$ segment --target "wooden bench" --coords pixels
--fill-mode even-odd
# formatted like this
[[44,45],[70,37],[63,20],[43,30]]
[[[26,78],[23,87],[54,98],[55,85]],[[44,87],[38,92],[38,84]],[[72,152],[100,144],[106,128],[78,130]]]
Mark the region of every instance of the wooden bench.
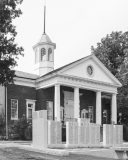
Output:
[[115,152],[115,159],[125,160],[128,159],[128,147],[116,147],[118,148],[114,148]]

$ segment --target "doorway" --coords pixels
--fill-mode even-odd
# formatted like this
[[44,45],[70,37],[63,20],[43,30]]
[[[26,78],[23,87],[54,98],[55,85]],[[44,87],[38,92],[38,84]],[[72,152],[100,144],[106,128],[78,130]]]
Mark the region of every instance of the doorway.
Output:
[[64,121],[72,121],[74,117],[74,93],[72,92],[64,91]]

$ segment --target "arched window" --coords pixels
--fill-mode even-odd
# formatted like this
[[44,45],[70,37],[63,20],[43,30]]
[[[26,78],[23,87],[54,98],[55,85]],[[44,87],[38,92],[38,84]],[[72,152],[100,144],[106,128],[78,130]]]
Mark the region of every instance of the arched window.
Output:
[[41,50],[41,61],[45,61],[46,59],[46,50],[47,49],[43,48]]
[[52,53],[52,49],[50,47],[48,50],[48,60],[51,61],[53,60]]

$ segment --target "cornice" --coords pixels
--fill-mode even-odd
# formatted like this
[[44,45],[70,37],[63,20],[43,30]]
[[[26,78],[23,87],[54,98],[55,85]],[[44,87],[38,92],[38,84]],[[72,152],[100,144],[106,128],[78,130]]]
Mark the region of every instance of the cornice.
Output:
[[35,80],[28,79],[16,77],[15,80],[15,84],[20,85],[32,87],[35,87],[37,89],[43,88],[47,88],[56,85],[54,84],[58,84],[73,87],[77,87],[90,90],[94,90],[94,91],[98,90],[104,92],[118,93],[117,92],[117,87],[120,87],[116,84],[112,84],[100,81],[98,81],[90,79],[77,77],[68,75],[53,73],[52,75],[48,75],[39,79]]
[[72,76],[64,74],[59,74],[58,76],[66,78],[73,80],[80,81],[81,83],[81,81],[89,83],[93,83],[101,85],[105,85],[113,87],[119,87],[119,85],[105,82],[101,81],[99,81],[91,79],[84,78],[80,77]]
[[18,77],[15,77],[14,80],[14,84],[19,85],[31,87],[36,87],[35,80],[22,78]]
[[53,86],[56,84],[64,85],[66,86],[73,87],[77,87],[90,90],[105,92],[112,93],[117,93],[117,87],[119,87],[118,85],[114,84],[107,83],[100,81],[98,81],[90,79],[83,78],[77,77],[66,75],[61,74],[57,74],[52,76],[47,77],[41,81],[38,81],[38,83],[36,83],[36,89],[45,88]]
[[119,86],[112,84],[107,83],[99,81],[93,80],[82,78],[74,77],[67,75],[60,75],[59,77],[61,78],[57,81],[62,85],[65,85],[74,87],[78,86],[77,87],[90,90],[97,91],[112,93],[117,93],[117,87],[119,87]]
[[46,75],[45,77],[45,75],[41,77],[40,76],[37,80],[36,78],[36,84],[37,84],[44,81],[51,79],[58,76],[56,73],[52,73],[54,74]]

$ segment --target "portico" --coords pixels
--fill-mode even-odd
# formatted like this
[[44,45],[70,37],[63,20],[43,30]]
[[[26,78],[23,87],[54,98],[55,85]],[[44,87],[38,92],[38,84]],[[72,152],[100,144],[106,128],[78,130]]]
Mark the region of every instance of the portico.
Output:
[[[37,90],[43,89],[48,90],[46,89],[52,87],[54,91],[52,94],[53,94],[53,100],[52,100],[54,104],[53,114],[54,119],[58,121],[63,120],[71,120],[80,118],[90,118],[91,122],[93,123],[102,124],[103,122],[103,117],[105,120],[105,115],[106,117],[106,123],[112,123],[116,124],[117,122],[117,101],[116,103],[117,87],[122,85],[120,83],[103,65],[94,55],[90,55],[89,59],[88,57],[76,62],[74,62],[75,65],[71,64],[71,65],[65,67],[65,66],[60,69],[54,71],[50,75],[46,76],[36,82],[37,86],[36,85]],[[107,97],[109,94],[109,100],[110,104],[105,106],[105,110],[103,107],[104,105],[102,101],[103,97]],[[89,65],[94,67],[93,68],[93,75],[89,75],[85,71]],[[84,65],[84,75],[82,78],[82,74],[78,72],[76,76],[74,70],[77,71],[76,66],[81,71],[83,67],[83,63]],[[102,78],[99,77],[95,74],[99,74]],[[111,115],[112,116],[107,116],[107,115]],[[88,66],[88,62],[89,60],[89,64]]]
[[[80,91],[79,93],[80,89],[79,87],[71,87],[74,91],[69,93],[72,93],[74,98],[73,101],[73,116],[69,118],[73,119],[77,119],[81,117],[81,113],[82,111],[80,105],[80,93],[81,95]],[[96,104],[95,109],[97,110],[92,114],[96,114],[97,115],[92,115],[96,117],[96,119],[95,123],[100,124],[102,124],[102,94],[101,96],[102,92],[100,91],[94,91],[96,96],[95,102]],[[60,100],[60,86],[61,86],[60,84],[56,84],[55,86],[55,90],[54,105],[55,108],[54,109],[55,116],[57,121],[60,121],[60,105],[61,107]],[[111,123],[117,124],[115,123],[117,123],[117,116],[115,115],[117,115],[116,111],[117,113],[116,98],[116,93],[110,93],[111,95],[111,120],[110,118]],[[66,95],[66,92],[68,92],[68,91],[64,91]],[[64,105],[64,109],[65,111],[65,107]],[[69,105],[71,105],[70,103]],[[88,118],[87,116],[86,118]]]

